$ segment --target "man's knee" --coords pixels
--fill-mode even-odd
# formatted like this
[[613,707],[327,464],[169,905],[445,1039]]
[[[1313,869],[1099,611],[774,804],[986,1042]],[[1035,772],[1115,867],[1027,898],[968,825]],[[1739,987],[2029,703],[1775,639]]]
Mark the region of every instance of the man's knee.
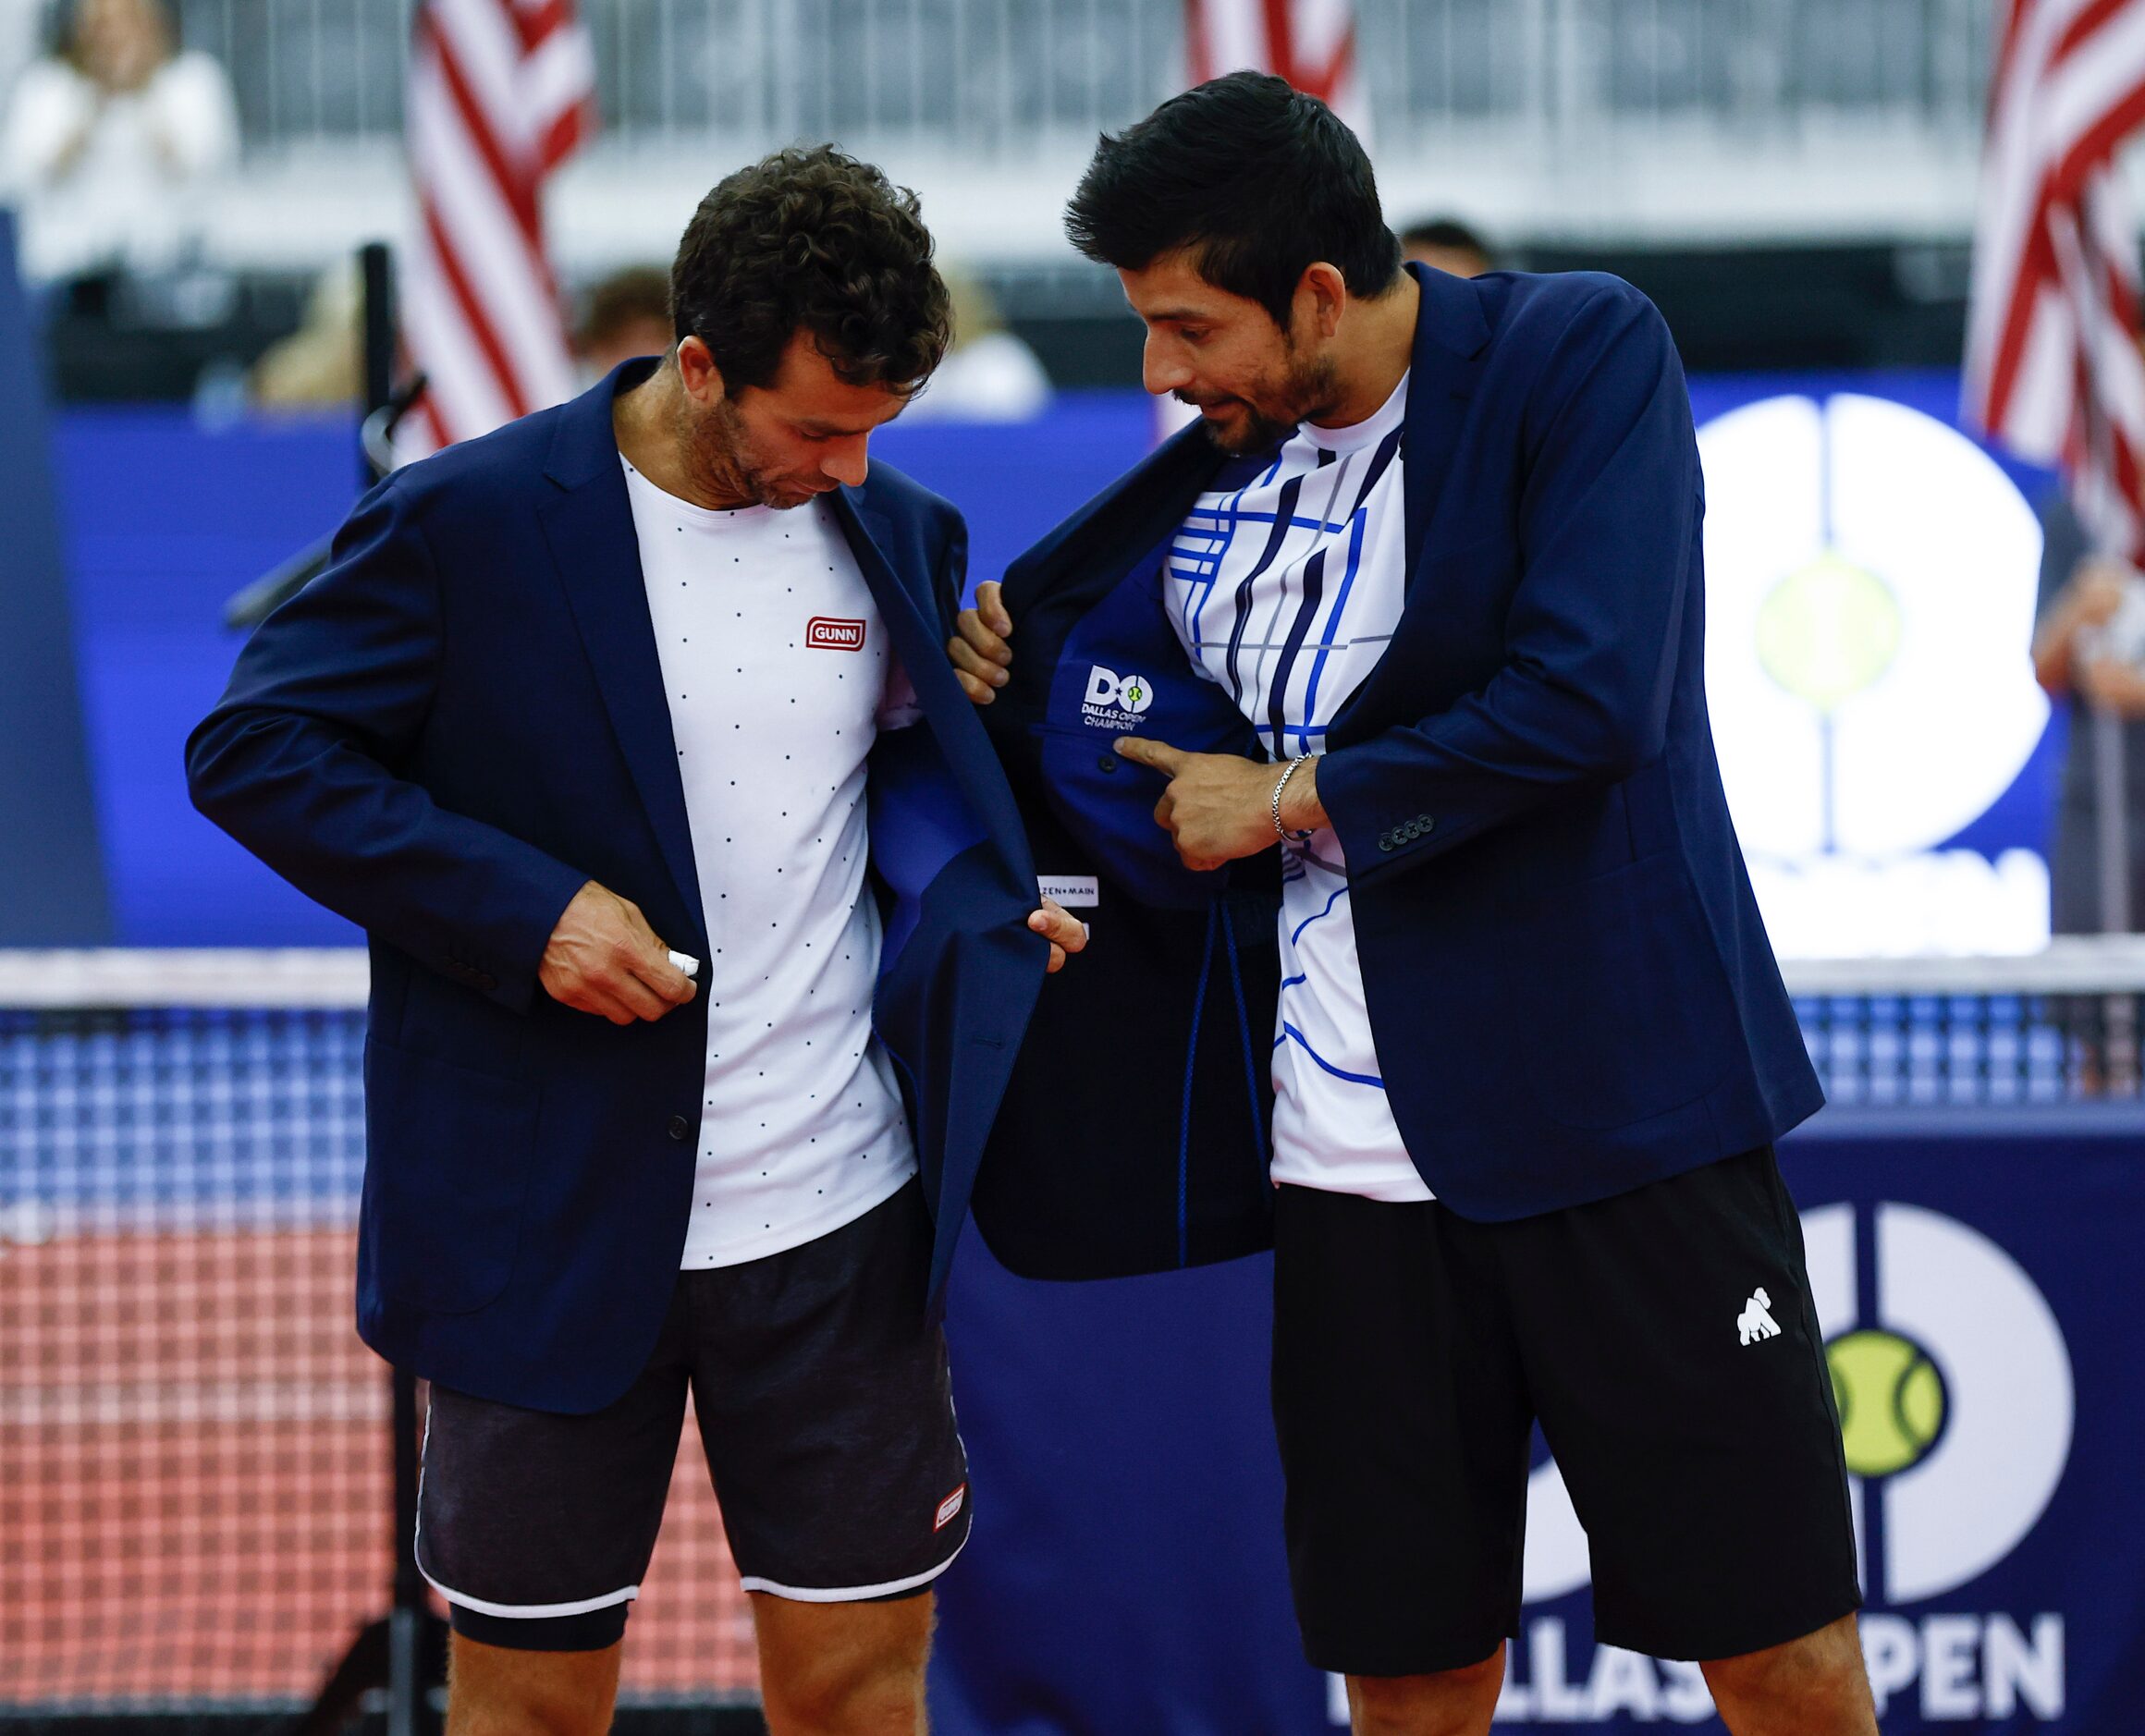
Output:
[[895,1602],[813,1606],[754,1594],[754,1609],[758,1630],[764,1707],[772,1736],[914,1736],[922,1730],[925,1669],[934,1606],[929,1595]]
[[[1805,1718],[1808,1729],[1825,1730],[1862,1728],[1869,1696],[1855,1617],[1850,1614],[1799,1638],[1753,1653],[1704,1662],[1702,1668],[1714,1697],[1727,1715],[1742,1708],[1754,1715],[1795,1714]],[[1866,1727],[1875,1729],[1871,1712]]]
[[914,1736],[922,1729],[925,1675],[921,1660],[892,1654],[876,1657],[852,1656],[792,1668],[763,1681],[763,1701],[769,1728],[775,1736]]
[[1354,1736],[1477,1736],[1489,1729],[1504,1674],[1502,1646],[1479,1664],[1431,1674],[1394,1677],[1350,1677],[1347,1683]]
[[621,1649],[619,1644],[589,1652],[541,1652],[493,1646],[456,1633],[450,1650],[447,1736],[602,1736],[610,1728]]

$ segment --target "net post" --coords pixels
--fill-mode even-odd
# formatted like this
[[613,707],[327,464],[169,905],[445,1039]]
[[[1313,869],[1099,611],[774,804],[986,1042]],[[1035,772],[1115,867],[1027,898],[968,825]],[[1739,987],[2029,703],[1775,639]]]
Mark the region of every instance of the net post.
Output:
[[[2096,703],[2091,709],[2094,746],[2098,884],[2102,933],[2113,935],[2130,933],[2132,923],[2130,848],[2127,808],[2127,791],[2126,723],[2111,707]],[[2105,1001],[2101,1036],[2100,1075],[2102,1091],[2111,1095],[2134,1095],[2139,1089],[2137,998],[2130,995],[2109,995]]]

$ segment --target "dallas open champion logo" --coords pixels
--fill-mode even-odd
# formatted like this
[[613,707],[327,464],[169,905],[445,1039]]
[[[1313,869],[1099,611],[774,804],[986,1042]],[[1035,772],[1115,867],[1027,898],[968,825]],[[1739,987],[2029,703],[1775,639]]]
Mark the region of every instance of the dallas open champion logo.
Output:
[[1137,727],[1137,719],[1153,704],[1153,688],[1141,675],[1122,675],[1098,664],[1092,666],[1084,696],[1082,717],[1087,725],[1125,732]]

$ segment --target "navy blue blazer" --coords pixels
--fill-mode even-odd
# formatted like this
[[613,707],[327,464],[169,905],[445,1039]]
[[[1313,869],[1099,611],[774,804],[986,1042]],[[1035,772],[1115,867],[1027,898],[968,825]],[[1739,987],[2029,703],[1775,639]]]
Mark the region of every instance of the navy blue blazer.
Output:
[[[549,1000],[535,976],[557,917],[589,878],[635,901],[668,945],[711,961],[682,789],[612,420],[613,392],[643,364],[629,364],[587,395],[402,471],[364,497],[338,534],[332,566],[258,629],[218,705],[189,740],[189,782],[201,810],[308,894],[367,930],[374,972],[366,1057],[368,1155],[362,1204],[358,1307],[361,1334],[385,1357],[457,1389],[532,1408],[588,1412],[614,1400],[644,1367],[671,1299],[691,1209],[707,1031],[705,996],[655,1022],[621,1028]],[[1027,929],[1036,875],[1003,772],[944,657],[944,600],[960,589],[966,532],[952,507],[876,462],[864,484],[831,499],[925,712],[924,723],[880,736],[867,771],[872,878],[887,921],[874,1022],[897,1063],[937,1230],[930,1294],[942,1291],[987,1131],[1044,973],[1048,943]]]
[[[1454,1212],[1505,1220],[1605,1197],[1771,1141],[1818,1108],[1822,1097],[1755,904],[1717,770],[1703,682],[1702,485],[1685,386],[1665,324],[1639,292],[1606,275],[1452,276],[1413,267],[1422,290],[1403,436],[1408,572],[1405,608],[1386,654],[1332,722],[1318,791],[1345,851],[1366,996],[1392,1113],[1423,1180]],[[976,1205],[986,1239],[1017,1269],[1065,1277],[1146,1269],[1237,1252],[1260,1241],[1265,1203],[1245,1180],[1264,1164],[1264,1109],[1211,1031],[1217,1021],[1257,1053],[1261,1092],[1273,1041],[1274,854],[1202,874],[1184,870],[1151,814],[1162,780],[1109,752],[1123,727],[1182,747],[1266,757],[1224,690],[1195,674],[1164,611],[1163,562],[1175,530],[1224,460],[1197,427],[1183,433],[1015,562],[1004,580],[1016,633],[1011,679],[984,715],[1016,780],[1040,872],[1097,877],[1090,947],[1038,1015]],[[1165,1082],[1097,1116],[1079,1161],[1061,1160],[1049,1137],[1067,1119],[1045,1102],[1041,1057],[1096,1031],[1098,996],[1115,1009],[1158,1009],[1134,1045]],[[1146,709],[1091,705],[1097,671],[1143,678]]]

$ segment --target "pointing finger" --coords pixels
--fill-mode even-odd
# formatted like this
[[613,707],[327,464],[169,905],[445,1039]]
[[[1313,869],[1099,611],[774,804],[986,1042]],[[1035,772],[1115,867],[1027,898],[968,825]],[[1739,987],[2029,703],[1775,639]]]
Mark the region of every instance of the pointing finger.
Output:
[[1120,736],[1115,743],[1115,750],[1120,756],[1153,768],[1172,778],[1180,773],[1191,754],[1159,740],[1132,736]]

